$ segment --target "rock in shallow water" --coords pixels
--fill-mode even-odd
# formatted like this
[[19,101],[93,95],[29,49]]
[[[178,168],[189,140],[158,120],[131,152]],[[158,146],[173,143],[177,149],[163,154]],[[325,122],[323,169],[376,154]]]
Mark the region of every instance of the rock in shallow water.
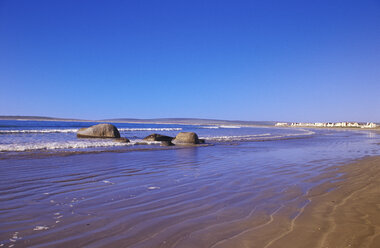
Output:
[[171,141],[176,145],[185,145],[198,144],[200,143],[198,137],[196,133],[192,132],[181,132]]
[[174,144],[170,141],[161,141],[160,147],[161,146],[174,146]]
[[173,140],[173,137],[157,134],[152,134],[148,136],[143,139],[143,140],[148,141],[169,141]]
[[131,141],[127,138],[123,137],[119,138],[115,138],[114,140],[121,143],[128,143]]
[[99,125],[95,125],[88,128],[82,128],[77,131],[77,137],[80,138],[120,138],[120,134],[118,130],[114,125],[110,124],[97,124]]

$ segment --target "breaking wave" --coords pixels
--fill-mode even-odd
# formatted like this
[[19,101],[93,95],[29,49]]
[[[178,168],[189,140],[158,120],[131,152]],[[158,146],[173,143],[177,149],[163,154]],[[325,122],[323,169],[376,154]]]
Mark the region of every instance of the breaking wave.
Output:
[[0,144],[0,152],[18,152],[31,151],[42,150],[73,149],[77,149],[109,147],[117,147],[139,145],[158,145],[162,142],[156,141],[145,141],[137,139],[132,141],[128,143],[123,143],[111,140],[107,141],[77,141],[55,142],[38,143],[16,144]]
[[205,137],[201,137],[201,139],[203,139],[211,141],[238,141],[251,140],[258,137],[264,137],[272,135],[270,133],[266,133],[264,134],[247,135],[233,136],[217,136]]
[[241,128],[241,126],[225,125],[221,125],[220,128]]
[[103,147],[124,146],[133,144],[131,143],[121,143],[113,141],[109,141],[87,142],[82,142],[69,141],[65,142],[56,142],[40,143],[18,144],[0,144],[0,152],[20,152],[24,151],[43,150],[68,149],[77,149],[90,148]]
[[[36,129],[16,130],[0,130],[0,134],[14,134],[33,133],[76,133],[78,130],[78,128],[73,129],[73,128],[69,129]],[[164,127],[166,128],[118,128],[118,130],[122,132],[133,131],[178,131],[183,129],[181,128],[168,128]]]
[[223,125],[219,125],[221,126],[202,126],[198,128],[208,129],[212,129],[227,128],[232,128],[230,129],[234,128],[233,129],[241,128],[241,126],[224,125]]

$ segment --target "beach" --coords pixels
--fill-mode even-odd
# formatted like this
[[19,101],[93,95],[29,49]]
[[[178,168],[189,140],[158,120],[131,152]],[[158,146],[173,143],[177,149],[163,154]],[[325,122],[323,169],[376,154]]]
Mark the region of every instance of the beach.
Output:
[[[380,135],[373,131],[302,129],[263,127],[139,124],[115,123],[123,136],[132,140],[126,144],[94,139],[76,139],[76,130],[90,123],[50,122],[3,122],[0,132],[0,189],[2,193],[0,200],[0,244],[5,247],[351,247],[376,247],[378,240],[377,190],[380,158]],[[181,131],[193,131],[206,140],[206,146],[162,147],[158,143],[140,144],[142,137],[154,132],[172,136]]]
[[337,181],[325,183],[314,188],[308,192],[308,198],[310,202],[297,219],[291,224],[283,235],[274,240],[270,247],[380,247],[380,202],[379,195],[380,191],[379,187],[380,183],[380,157],[369,157],[341,167],[337,169],[343,175]]
[[0,248],[308,248],[380,248],[380,83],[380,0],[348,1],[82,1],[0,1]]
[[[287,209],[280,210],[274,214],[270,220],[259,226],[260,231],[253,235],[247,233],[243,239],[232,241],[227,241],[219,247],[326,247],[379,247],[380,243],[380,216],[379,212],[380,202],[378,196],[380,192],[379,186],[380,182],[380,157],[369,157],[343,166],[337,167],[336,173],[343,174],[335,180],[321,184],[311,189],[306,196],[308,203],[305,207],[300,209],[300,211],[294,219],[285,218],[295,209]],[[256,242],[259,240],[256,236],[264,237],[261,242]]]

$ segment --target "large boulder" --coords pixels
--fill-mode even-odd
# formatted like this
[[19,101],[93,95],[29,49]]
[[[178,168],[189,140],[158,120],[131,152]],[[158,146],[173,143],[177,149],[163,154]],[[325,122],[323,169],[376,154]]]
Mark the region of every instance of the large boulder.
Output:
[[185,145],[198,144],[200,143],[198,137],[196,133],[192,132],[181,132],[172,140],[172,144],[173,143],[177,145]]
[[143,140],[148,141],[172,141],[173,139],[173,137],[157,134],[152,134],[148,136],[143,139]]
[[77,137],[80,138],[120,138],[120,134],[118,130],[114,125],[110,124],[97,124],[99,125],[95,125],[88,128],[82,128],[77,131]]

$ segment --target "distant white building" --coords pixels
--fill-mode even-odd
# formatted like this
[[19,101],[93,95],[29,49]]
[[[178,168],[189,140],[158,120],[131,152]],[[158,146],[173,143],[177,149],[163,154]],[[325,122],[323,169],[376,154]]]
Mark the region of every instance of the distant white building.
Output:
[[355,122],[351,122],[346,125],[349,127],[359,127],[359,123]]
[[283,126],[302,127],[338,127],[345,128],[343,127],[362,128],[375,128],[378,126],[374,123],[372,123],[360,124],[356,122],[345,122],[327,123],[318,122],[314,123],[290,123],[292,124],[286,123],[277,123],[276,126]]
[[314,126],[319,127],[324,127],[325,125],[325,123],[314,123]]
[[375,128],[378,126],[376,124],[371,122],[372,123],[366,123],[366,124],[361,126],[361,128]]
[[288,123],[284,122],[278,122],[280,123],[276,123],[275,126],[288,126]]
[[334,126],[339,127],[346,127],[347,126],[347,122],[339,122],[334,124],[336,125]]

